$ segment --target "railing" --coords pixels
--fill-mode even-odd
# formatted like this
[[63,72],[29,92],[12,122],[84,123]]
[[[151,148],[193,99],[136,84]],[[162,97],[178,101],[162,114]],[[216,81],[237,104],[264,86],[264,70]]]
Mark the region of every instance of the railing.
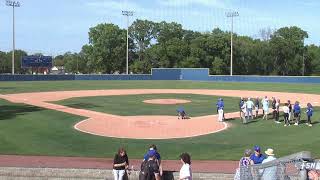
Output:
[[310,152],[305,151],[283,157],[263,164],[256,165],[252,165],[248,167],[240,167],[240,180],[264,180],[268,179],[273,180],[284,180],[291,179],[304,180],[308,179],[307,174],[307,163],[313,162]]

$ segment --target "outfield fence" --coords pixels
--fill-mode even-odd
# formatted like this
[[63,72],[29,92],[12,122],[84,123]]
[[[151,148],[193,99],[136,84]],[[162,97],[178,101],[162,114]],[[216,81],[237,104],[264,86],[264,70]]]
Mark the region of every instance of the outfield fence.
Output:
[[0,73],[0,81],[47,81],[70,80],[175,80],[198,81],[204,81],[227,82],[258,82],[281,83],[320,83],[320,76],[304,76],[306,77],[298,76],[254,76],[236,75],[232,76],[222,75],[209,75],[209,69],[205,68],[153,68],[150,74],[131,74],[127,75],[123,74],[88,74],[56,75],[7,75],[9,74],[1,75]]

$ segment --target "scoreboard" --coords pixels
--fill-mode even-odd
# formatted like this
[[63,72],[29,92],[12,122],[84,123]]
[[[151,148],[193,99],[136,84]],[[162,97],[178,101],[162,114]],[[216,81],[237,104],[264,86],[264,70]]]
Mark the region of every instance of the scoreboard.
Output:
[[30,68],[34,67],[39,68],[51,68],[52,66],[52,56],[23,56],[21,62],[21,67],[24,68]]

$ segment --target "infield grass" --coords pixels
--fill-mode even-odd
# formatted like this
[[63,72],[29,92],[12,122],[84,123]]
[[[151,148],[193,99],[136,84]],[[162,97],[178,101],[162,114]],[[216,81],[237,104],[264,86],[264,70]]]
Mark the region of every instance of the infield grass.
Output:
[[[202,95],[188,94],[144,94],[140,95],[109,96],[85,97],[68,99],[61,101],[55,103],[75,108],[92,110],[95,111],[124,116],[147,115],[175,115],[177,114],[176,110],[181,106],[185,109],[186,113],[191,117],[208,115],[217,114],[216,109],[216,103],[219,97],[215,96]],[[150,100],[151,99],[180,99],[189,100],[192,102],[184,104],[172,105],[149,104],[142,101],[146,100]],[[239,108],[238,103],[240,98],[230,97],[223,97],[225,105],[225,112],[233,112],[238,111]]]

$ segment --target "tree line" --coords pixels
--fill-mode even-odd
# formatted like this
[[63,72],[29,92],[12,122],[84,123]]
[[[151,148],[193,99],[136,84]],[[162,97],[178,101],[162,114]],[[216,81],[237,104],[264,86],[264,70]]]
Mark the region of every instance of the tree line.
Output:
[[[152,68],[209,68],[211,74],[222,75],[226,75],[230,73],[230,32],[216,28],[209,32],[200,32],[183,29],[182,25],[175,22],[154,22],[146,20],[135,20],[129,28],[129,71],[133,73],[150,73]],[[307,32],[296,26],[286,27],[275,30],[267,29],[263,29],[259,32],[260,38],[254,38],[247,36],[242,36],[235,34],[233,39],[233,74],[239,75],[320,75],[320,47],[316,45],[305,45],[304,40],[309,37]],[[89,43],[83,46],[79,53],[67,53],[54,57],[54,65],[59,66],[64,66],[65,70],[70,73],[100,73],[107,74],[120,73],[125,73],[126,69],[126,29],[122,29],[117,25],[109,23],[103,23],[89,29]],[[11,72],[11,52],[0,52],[0,73],[7,73]],[[20,60],[22,55],[27,55],[25,51],[19,50],[16,53],[16,73],[26,73],[27,71],[20,68]]]

